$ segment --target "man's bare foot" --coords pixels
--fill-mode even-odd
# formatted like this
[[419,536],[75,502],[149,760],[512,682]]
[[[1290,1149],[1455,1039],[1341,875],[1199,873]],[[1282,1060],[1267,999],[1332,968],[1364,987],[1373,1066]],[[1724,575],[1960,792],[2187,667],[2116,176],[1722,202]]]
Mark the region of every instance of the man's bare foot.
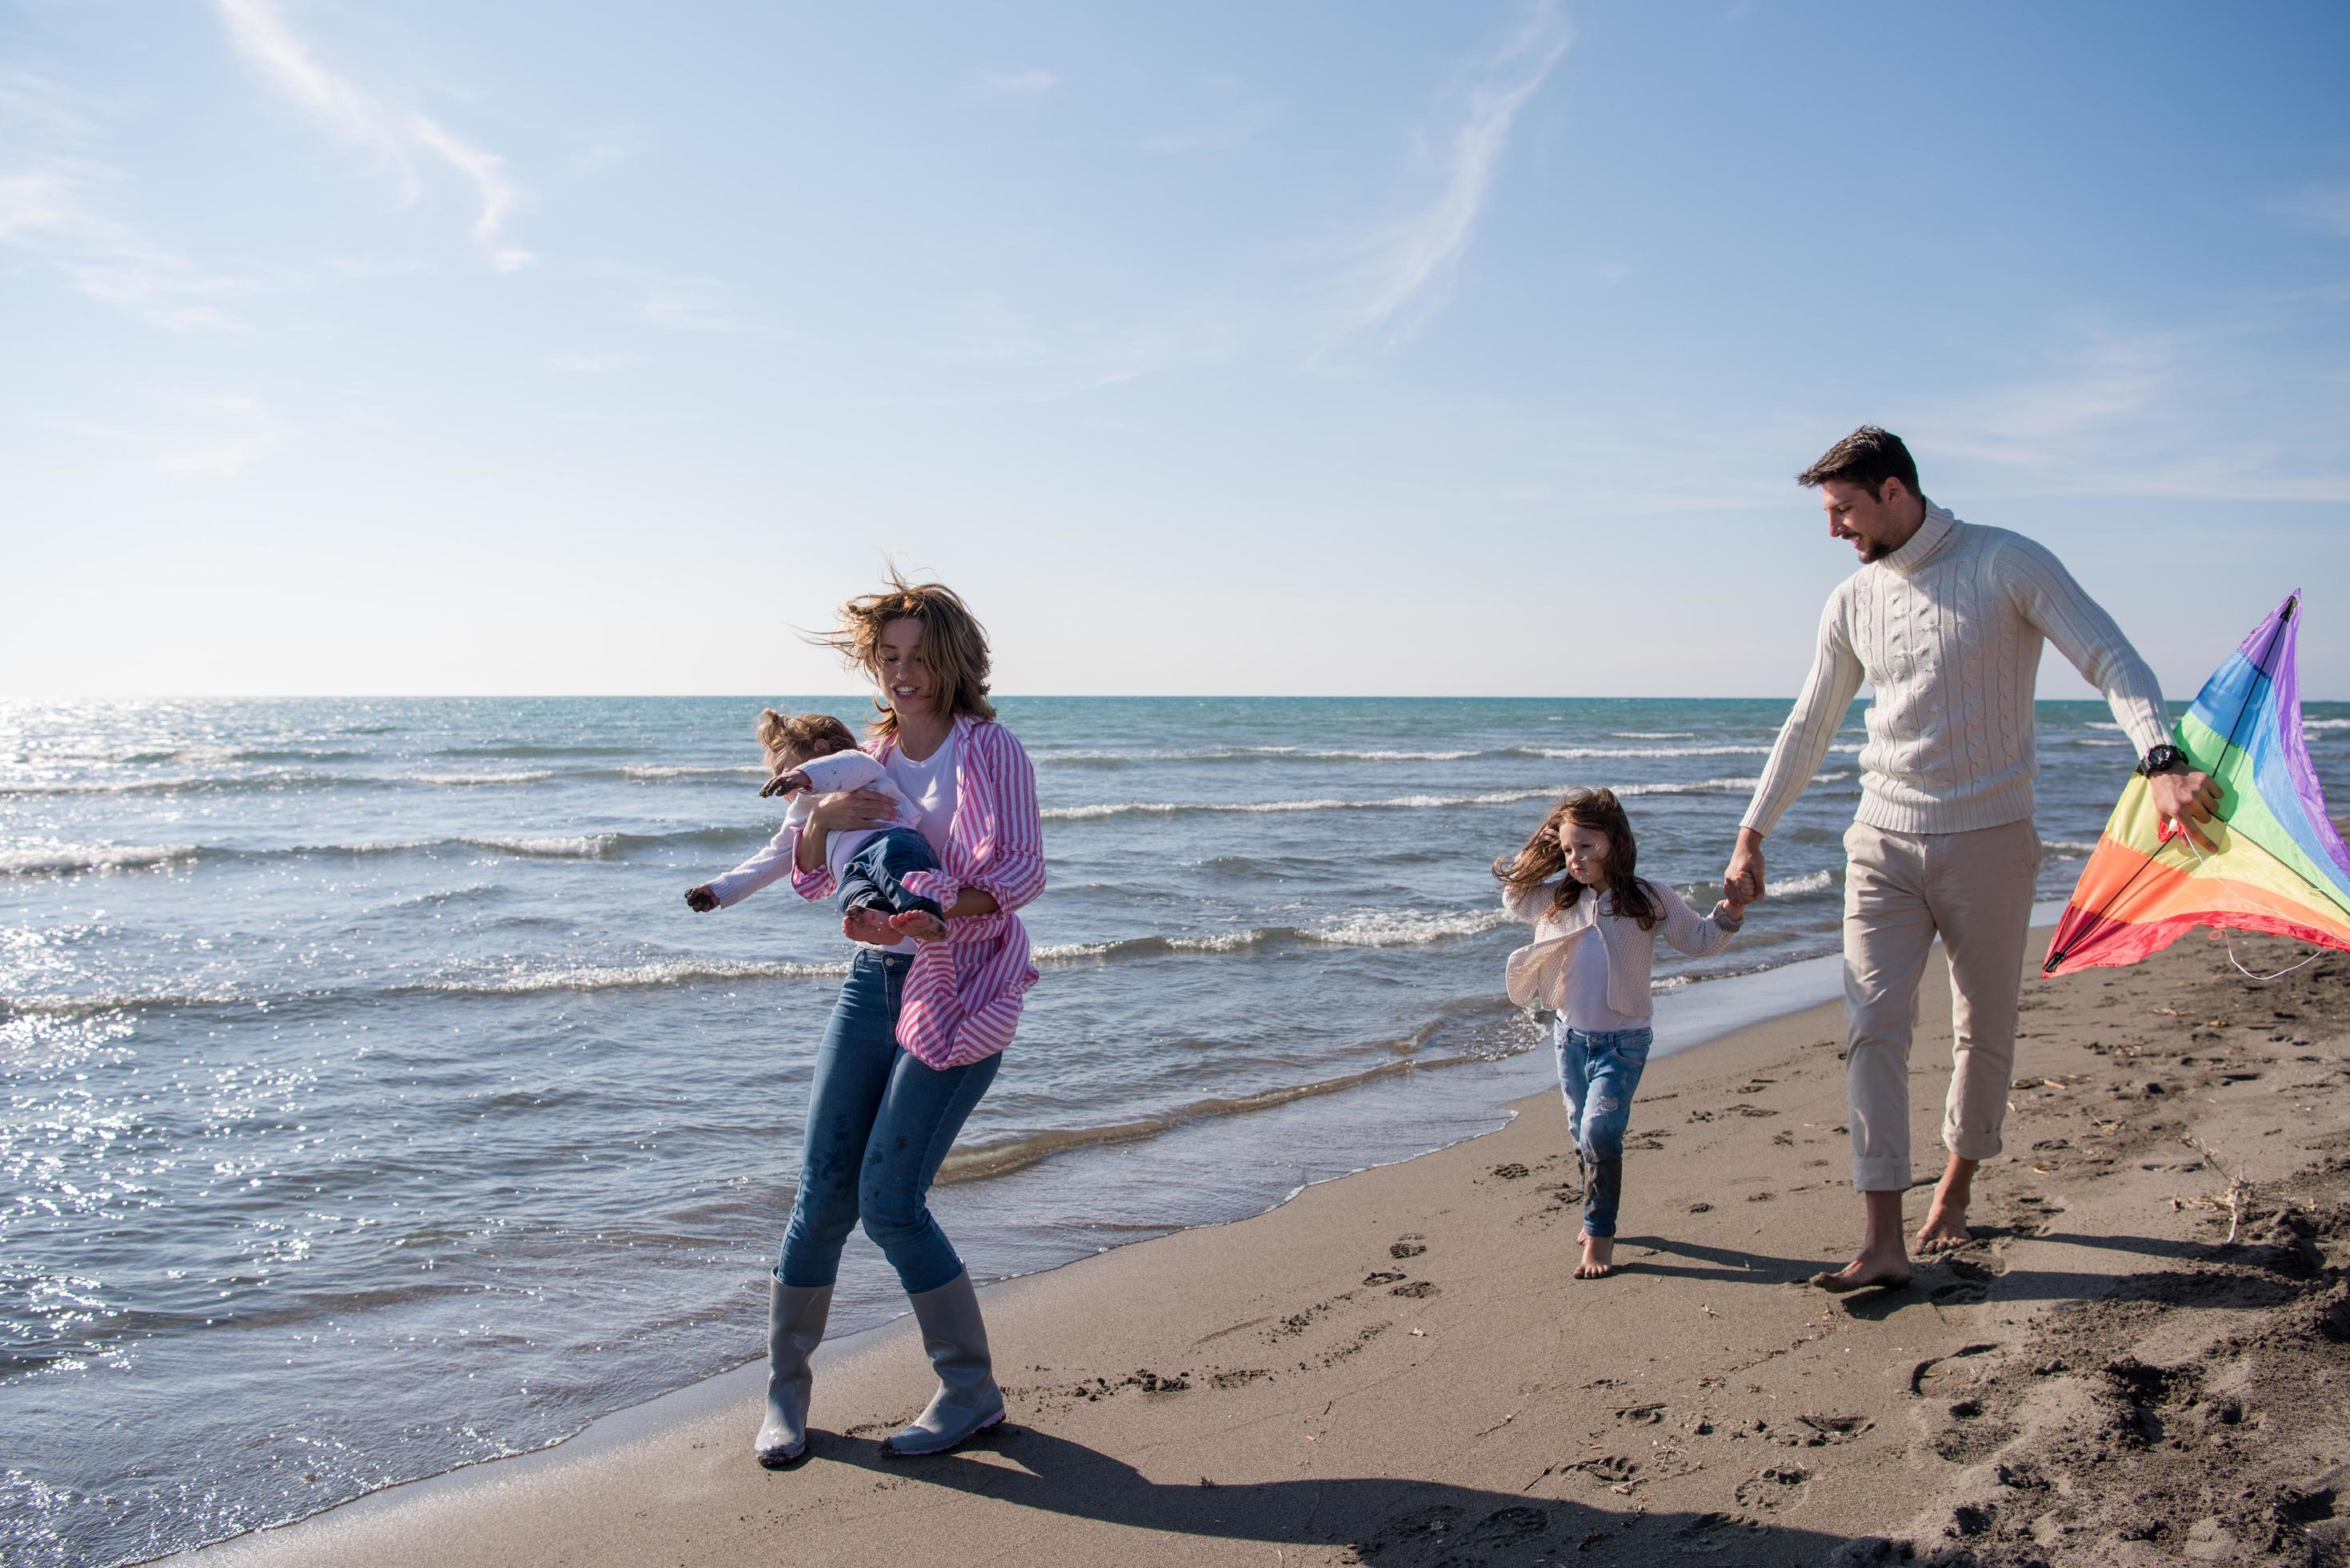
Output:
[[1915,1250],[1921,1255],[1930,1255],[1955,1250],[1970,1243],[1973,1239],[1965,1222],[1965,1206],[1948,1207],[1939,1195],[1915,1241]]
[[1918,1234],[1914,1247],[1920,1255],[1931,1255],[1961,1248],[1974,1240],[1965,1222],[1976,1162],[1952,1156],[1936,1189],[1926,1220]]
[[1882,1257],[1865,1253],[1842,1269],[1815,1274],[1808,1282],[1831,1293],[1841,1294],[1865,1289],[1898,1289],[1908,1285],[1912,1274],[1906,1256]]
[[922,942],[936,942],[943,940],[946,934],[945,923],[938,917],[924,910],[914,909],[902,912],[889,918],[887,923],[899,936]]
[[883,914],[869,906],[860,906],[845,912],[842,923],[842,933],[850,940],[863,944],[885,947],[894,946],[900,939]]
[[1610,1276],[1614,1272],[1612,1262],[1613,1237],[1596,1237],[1586,1234],[1582,1236],[1583,1251],[1581,1261],[1573,1272],[1573,1277],[1579,1280],[1598,1279]]

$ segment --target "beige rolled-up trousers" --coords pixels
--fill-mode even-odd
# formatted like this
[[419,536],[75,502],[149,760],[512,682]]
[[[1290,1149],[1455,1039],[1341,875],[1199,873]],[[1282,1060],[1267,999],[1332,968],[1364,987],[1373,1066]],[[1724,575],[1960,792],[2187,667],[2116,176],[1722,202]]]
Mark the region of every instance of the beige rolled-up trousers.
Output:
[[1947,950],[1952,992],[1953,1061],[1943,1124],[1943,1143],[1953,1155],[1977,1161],[1999,1154],[2012,1075],[2022,961],[2040,855],[2040,841],[2032,822],[2025,820],[1990,828],[1931,835],[1892,833],[1856,821],[1844,836],[1848,857],[1844,922],[1849,1117],[1854,1187],[1860,1191],[1903,1190],[1911,1183],[1908,1064],[1920,978],[1937,934]]

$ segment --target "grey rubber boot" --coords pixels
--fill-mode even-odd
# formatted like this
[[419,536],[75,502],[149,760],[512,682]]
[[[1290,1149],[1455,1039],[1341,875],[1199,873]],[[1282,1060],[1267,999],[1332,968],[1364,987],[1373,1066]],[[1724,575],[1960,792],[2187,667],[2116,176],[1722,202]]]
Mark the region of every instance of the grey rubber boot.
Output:
[[757,1463],[768,1469],[786,1468],[806,1454],[807,1443],[806,1420],[812,1388],[810,1357],[823,1339],[834,1287],[806,1288],[786,1286],[770,1275],[769,1375],[763,1423],[754,1442]]
[[993,1379],[986,1334],[974,1288],[966,1271],[939,1288],[910,1297],[927,1353],[940,1378],[940,1386],[920,1417],[885,1441],[882,1451],[899,1457],[942,1453],[1004,1419],[1002,1394]]

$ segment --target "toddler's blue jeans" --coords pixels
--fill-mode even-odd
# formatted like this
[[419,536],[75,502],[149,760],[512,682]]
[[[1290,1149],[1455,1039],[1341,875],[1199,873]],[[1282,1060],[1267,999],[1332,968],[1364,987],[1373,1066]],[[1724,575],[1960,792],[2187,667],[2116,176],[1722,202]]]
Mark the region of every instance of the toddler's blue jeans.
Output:
[[785,1286],[810,1288],[834,1284],[844,1243],[861,1217],[867,1234],[881,1248],[908,1293],[917,1295],[952,1282],[964,1266],[927,1208],[927,1191],[967,1116],[991,1085],[1000,1064],[1000,1055],[946,1071],[931,1068],[898,1046],[893,1034],[911,957],[869,950],[858,952],[816,1055],[800,1184],[784,1238],[776,1276]]
[[939,870],[939,862],[928,840],[915,828],[900,826],[877,832],[847,861],[837,889],[836,907],[844,915],[861,905],[878,905],[885,914],[899,914],[915,909],[943,918],[943,910],[935,900],[908,892],[900,884],[903,877],[914,872]]
[[1614,1237],[1620,1195],[1623,1145],[1631,1102],[1645,1067],[1654,1033],[1648,1028],[1591,1033],[1567,1027],[1562,1019],[1555,1033],[1562,1094],[1586,1182],[1584,1233],[1596,1237]]

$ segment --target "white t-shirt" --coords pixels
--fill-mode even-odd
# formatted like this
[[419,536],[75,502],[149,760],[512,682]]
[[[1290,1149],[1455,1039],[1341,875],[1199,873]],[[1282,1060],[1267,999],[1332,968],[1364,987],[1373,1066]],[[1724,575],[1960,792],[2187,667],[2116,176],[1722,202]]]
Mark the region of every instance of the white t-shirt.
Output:
[[[1600,929],[1596,927],[1586,933],[1570,952],[1563,980],[1560,1018],[1567,1026],[1592,1033],[1649,1027],[1652,1015],[1632,1017],[1615,1012],[1607,1002],[1609,960]],[[1601,907],[1604,912],[1613,912],[1613,898],[1596,893],[1590,896],[1607,899]]]
[[[907,756],[901,746],[893,748],[883,768],[889,780],[910,804],[920,819],[916,826],[936,855],[943,857],[958,800],[955,736],[951,730],[944,742],[930,757],[918,762]],[[917,945],[909,939],[886,950],[895,953],[913,953]]]

